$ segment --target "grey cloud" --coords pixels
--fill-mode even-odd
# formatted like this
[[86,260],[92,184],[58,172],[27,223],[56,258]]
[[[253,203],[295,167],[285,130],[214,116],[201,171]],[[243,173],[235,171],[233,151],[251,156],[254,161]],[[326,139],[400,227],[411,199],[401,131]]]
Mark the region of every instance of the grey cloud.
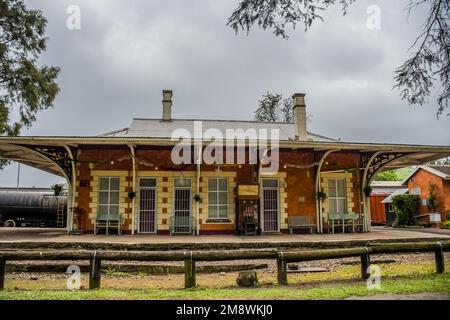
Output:
[[[258,100],[266,91],[281,92],[286,96],[294,92],[305,92],[309,113],[313,115],[310,127],[314,132],[351,141],[366,141],[435,144],[450,144],[450,117],[437,121],[435,115],[436,108],[433,98],[427,106],[412,108],[400,99],[393,87],[393,71],[406,57],[407,49],[419,31],[426,12],[415,12],[408,20],[404,9],[408,1],[359,0],[352,6],[348,15],[344,17],[337,6],[324,14],[325,22],[317,22],[306,34],[301,26],[290,32],[291,38],[287,41],[277,38],[268,30],[253,29],[248,36],[244,32],[237,35],[225,23],[238,1],[194,0],[162,1],[79,0],[65,1],[27,1],[30,6],[41,9],[49,22],[47,31],[50,38],[47,50],[41,59],[43,63],[57,65],[62,68],[60,79],[61,92],[55,102],[55,108],[42,112],[34,126],[23,135],[92,135],[128,126],[132,117],[161,117],[161,90],[168,87],[174,90],[174,116],[179,118],[252,119]],[[65,26],[67,17],[66,8],[72,4],[80,5],[82,15],[82,30],[68,30]],[[366,25],[366,7],[374,4],[381,7],[381,30],[367,30]],[[23,184],[48,185],[51,179],[28,170]],[[15,166],[0,172],[0,185],[15,185]]]

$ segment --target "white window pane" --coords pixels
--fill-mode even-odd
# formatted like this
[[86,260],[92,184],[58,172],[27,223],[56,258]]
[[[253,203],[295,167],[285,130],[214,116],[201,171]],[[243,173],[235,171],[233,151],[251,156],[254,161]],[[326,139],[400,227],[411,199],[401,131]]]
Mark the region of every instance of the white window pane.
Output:
[[106,205],[99,205],[98,212],[100,214],[107,214],[108,212],[108,206]]
[[100,178],[99,180],[100,190],[109,190],[109,178]]
[[211,218],[216,218],[217,216],[217,210],[218,210],[216,206],[209,206],[208,209],[208,217]]
[[332,179],[330,179],[329,181],[328,179],[329,196],[330,197],[336,197],[336,180]]
[[110,206],[109,213],[110,214],[118,214],[119,212],[119,206]]
[[208,203],[209,205],[214,204],[214,205],[217,204],[217,193],[215,192],[210,192],[208,195]]
[[346,189],[345,180],[343,179],[339,180],[337,180],[338,196],[341,197],[345,197],[346,195]]
[[346,213],[346,203],[345,199],[342,198],[337,200],[338,204],[338,209],[340,213]]
[[226,205],[227,203],[227,193],[225,192],[221,192],[217,194],[219,194],[219,204]]
[[228,211],[226,206],[220,206],[218,209],[218,217],[221,218],[227,218],[228,216],[228,212],[226,211]]
[[110,202],[108,202],[112,205],[118,205],[119,203],[119,192],[111,192],[110,195]]
[[108,203],[108,194],[107,190],[105,193],[105,191],[101,191],[100,193],[99,191],[99,204],[107,205]]
[[329,208],[330,206],[329,211],[331,213],[338,213],[337,208],[337,204],[335,199],[330,199],[329,204]]
[[218,190],[223,191],[227,191],[228,187],[228,183],[227,179],[219,179],[219,186]]
[[110,190],[119,190],[120,186],[120,178],[111,178],[110,181]]
[[191,185],[191,180],[188,178],[175,178],[174,181],[174,186],[180,188],[189,188]]
[[147,178],[143,179],[140,179],[140,187],[156,187],[156,179],[152,178]]
[[272,188],[277,188],[278,186],[278,180],[270,180],[264,179],[262,183],[263,187]]
[[208,182],[208,191],[216,191],[217,189],[217,179],[209,179]]

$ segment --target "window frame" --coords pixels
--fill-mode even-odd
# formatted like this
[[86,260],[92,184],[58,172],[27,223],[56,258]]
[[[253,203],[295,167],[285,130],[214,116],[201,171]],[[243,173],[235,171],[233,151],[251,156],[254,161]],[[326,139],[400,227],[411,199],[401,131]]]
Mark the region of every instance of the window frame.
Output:
[[[98,214],[107,215],[114,215],[119,214],[120,216],[120,177],[114,176],[106,176],[102,177],[99,177],[98,194]],[[111,180],[113,180],[114,179],[118,179],[118,188],[113,190],[112,188],[111,190]],[[111,194],[113,193],[117,193],[117,204],[112,204],[111,201]],[[101,180],[103,180],[104,179],[108,179],[108,189],[102,189],[102,185]],[[101,200],[101,196],[100,198],[101,193],[107,193],[107,202],[102,204]],[[111,213],[111,208],[113,207],[117,207],[117,213]],[[107,208],[106,213],[101,212],[100,208],[102,207],[106,207]]]
[[[209,177],[208,180],[208,220],[220,221],[221,220],[229,220],[230,216],[229,207],[229,179],[225,177]],[[220,190],[219,186],[220,184],[220,180],[226,181],[226,190]],[[226,194],[226,199],[225,204],[220,203],[220,196],[221,192]],[[226,207],[226,216],[223,217],[219,216],[219,209]],[[216,204],[211,204],[209,200],[212,193],[216,195]],[[216,184],[216,190],[211,190],[210,186],[210,182],[214,180]],[[211,207],[216,208],[216,216],[211,216]]]
[[[329,193],[328,197],[329,203],[329,213],[333,214],[344,213],[348,213],[347,186],[347,182],[345,178],[334,178],[332,179],[328,179],[328,187]],[[338,189],[339,181],[343,181],[343,190],[344,194],[343,196],[339,196],[339,191]],[[330,186],[333,182],[336,191],[336,195],[335,196],[331,196],[330,187]],[[339,207],[339,200],[344,200],[344,208],[340,212]],[[332,212],[331,209],[331,202],[334,201],[335,203],[337,212]]]

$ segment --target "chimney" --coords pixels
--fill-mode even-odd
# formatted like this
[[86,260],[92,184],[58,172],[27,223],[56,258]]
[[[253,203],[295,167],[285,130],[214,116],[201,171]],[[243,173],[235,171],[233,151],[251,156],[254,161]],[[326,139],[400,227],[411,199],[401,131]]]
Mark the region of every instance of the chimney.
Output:
[[172,98],[172,90],[163,90],[163,98],[162,102],[163,106],[163,121],[170,121],[171,119]]
[[304,99],[305,95],[304,93],[296,93],[292,95],[293,103],[293,117],[295,129],[295,140],[307,141],[307,130],[306,123],[307,125],[306,116],[306,107]]

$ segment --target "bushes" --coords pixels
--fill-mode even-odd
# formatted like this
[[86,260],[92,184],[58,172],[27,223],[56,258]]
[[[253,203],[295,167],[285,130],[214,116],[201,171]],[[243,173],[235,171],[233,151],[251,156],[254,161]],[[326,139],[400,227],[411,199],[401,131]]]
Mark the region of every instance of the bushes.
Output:
[[404,225],[412,225],[415,223],[414,218],[415,215],[418,210],[418,206],[420,198],[418,195],[408,194],[398,195],[392,197],[393,202],[394,212],[396,216],[396,219],[393,226]]

